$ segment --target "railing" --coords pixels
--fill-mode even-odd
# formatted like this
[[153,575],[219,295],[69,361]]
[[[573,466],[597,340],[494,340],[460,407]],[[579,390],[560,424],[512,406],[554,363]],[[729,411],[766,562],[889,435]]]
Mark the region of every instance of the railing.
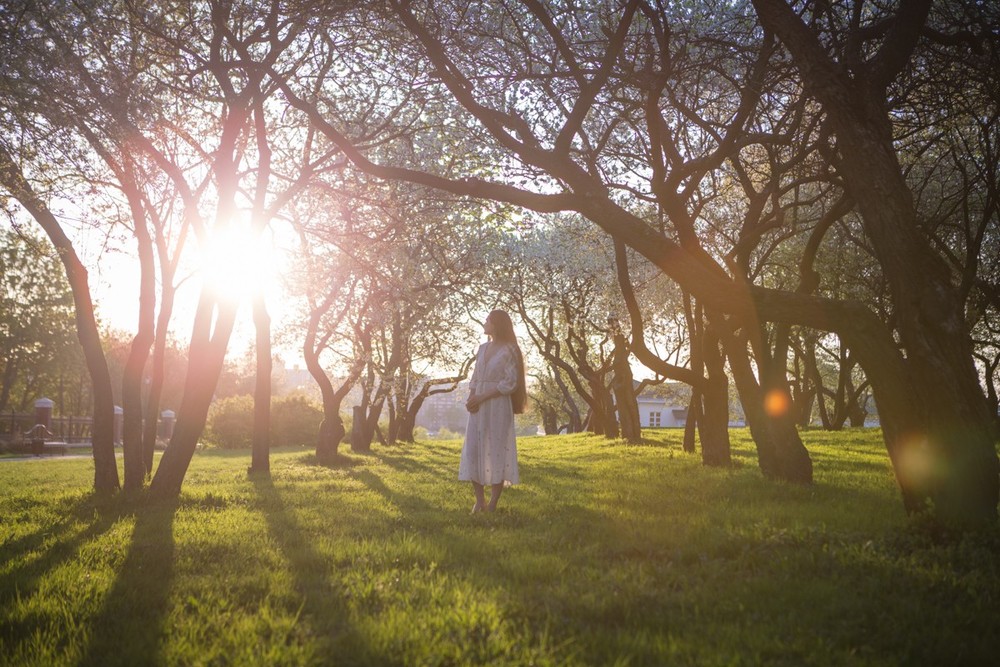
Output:
[[[52,438],[69,443],[90,442],[92,434],[92,417],[67,416],[65,417],[54,417],[50,419],[49,431]],[[17,444],[25,441],[25,433],[32,429],[36,424],[36,418],[34,414],[28,413],[16,413],[12,412],[0,414],[0,441]]]

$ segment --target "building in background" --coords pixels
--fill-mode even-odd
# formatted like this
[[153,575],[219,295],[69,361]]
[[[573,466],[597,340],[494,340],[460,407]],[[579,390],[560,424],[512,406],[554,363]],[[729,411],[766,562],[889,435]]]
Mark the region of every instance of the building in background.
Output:
[[657,385],[648,385],[637,398],[640,425],[645,428],[685,427],[686,423],[691,392],[689,386],[681,383],[665,383]]

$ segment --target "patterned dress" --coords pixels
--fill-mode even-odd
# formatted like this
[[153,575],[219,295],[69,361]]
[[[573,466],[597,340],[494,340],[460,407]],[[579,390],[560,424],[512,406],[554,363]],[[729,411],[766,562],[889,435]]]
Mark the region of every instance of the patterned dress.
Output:
[[515,350],[511,345],[502,343],[487,343],[480,346],[471,382],[471,388],[477,396],[497,389],[502,395],[483,402],[477,412],[470,414],[460,462],[459,480],[476,482],[485,486],[502,483],[510,485],[519,483],[513,411],[510,396],[516,386],[518,372]]

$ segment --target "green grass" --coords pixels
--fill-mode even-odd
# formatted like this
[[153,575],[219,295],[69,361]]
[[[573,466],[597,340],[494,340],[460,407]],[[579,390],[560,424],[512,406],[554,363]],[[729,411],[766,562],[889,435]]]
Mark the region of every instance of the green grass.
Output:
[[505,492],[498,514],[469,516],[471,490],[456,481],[460,443],[452,441],[380,449],[372,456],[353,456],[338,468],[319,467],[306,449],[273,452],[271,480],[247,478],[248,453],[208,451],[196,455],[178,502],[96,498],[88,492],[93,466],[88,460],[0,461],[0,664],[21,665],[686,665],[823,665],[994,664],[1000,643],[1000,537],[982,534],[947,545],[934,545],[906,522],[878,432],[803,433],[814,460],[816,484],[805,488],[762,480],[745,430],[733,432],[737,466],[729,470],[709,469],[679,447],[680,432],[660,431],[644,447],[587,436],[520,439],[522,484]]

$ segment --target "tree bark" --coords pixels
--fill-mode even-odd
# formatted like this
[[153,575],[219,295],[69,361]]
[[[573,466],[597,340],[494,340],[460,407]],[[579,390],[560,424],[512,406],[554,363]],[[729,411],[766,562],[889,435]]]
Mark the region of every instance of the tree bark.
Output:
[[[688,330],[688,337],[690,348],[690,362],[691,370],[699,376],[704,376],[704,365],[702,349],[703,319],[703,310],[699,304],[695,309],[690,293],[684,291],[683,296],[684,315]],[[685,452],[694,453],[696,449],[696,433],[701,429],[704,412],[702,386],[691,385],[692,389],[688,410],[682,447]]]
[[618,417],[621,428],[621,435],[628,443],[637,444],[642,443],[642,436],[639,412],[633,384],[633,378],[629,361],[629,352],[628,345],[623,334],[616,332],[613,337],[614,346],[613,351],[613,390],[615,397]]
[[765,407],[767,392],[782,389],[758,381],[751,366],[746,343],[731,332],[721,332],[721,336],[751,433],[757,448],[760,467],[766,477],[792,482],[808,484],[812,482],[812,467],[810,459],[787,412],[782,416],[769,414]]
[[272,386],[271,325],[271,321],[262,293],[253,296],[253,317],[256,335],[256,369],[254,399],[254,411],[250,473],[270,474],[269,459]]
[[183,396],[178,412],[176,426],[168,447],[162,456],[150,487],[152,494],[162,497],[174,497],[179,494],[187,470],[205,426],[209,409],[222,369],[237,310],[236,303],[218,302],[203,288],[196,313],[188,357],[189,361]]
[[[126,166],[121,169],[121,176],[132,214],[134,229],[138,250],[140,276],[139,285],[139,314],[137,330],[131,344],[124,370],[122,384],[124,489],[129,492],[141,489],[146,475],[142,447],[143,415],[143,380],[146,364],[155,335],[155,267],[152,240],[148,231],[145,212],[141,203],[137,185],[132,176],[132,170]],[[156,417],[150,417],[154,424]]]
[[143,442],[143,459],[145,475],[152,475],[153,463],[160,412],[160,408],[164,379],[164,370],[168,329],[173,307],[175,289],[172,284],[173,276],[172,272],[163,272],[162,281],[160,310],[157,320],[150,375],[150,387],[145,410],[147,417],[144,427]]
[[583,429],[584,421],[568,387],[562,378],[558,368],[553,368],[553,376],[563,398],[569,420],[567,427],[567,433],[580,433]]
[[732,465],[731,446],[729,435],[729,383],[724,366],[724,361],[719,349],[720,339],[712,326],[705,328],[700,337],[702,358],[707,372],[707,379],[703,386],[702,403],[703,412],[698,421],[699,438],[701,442],[703,464],[718,467],[727,467]]

